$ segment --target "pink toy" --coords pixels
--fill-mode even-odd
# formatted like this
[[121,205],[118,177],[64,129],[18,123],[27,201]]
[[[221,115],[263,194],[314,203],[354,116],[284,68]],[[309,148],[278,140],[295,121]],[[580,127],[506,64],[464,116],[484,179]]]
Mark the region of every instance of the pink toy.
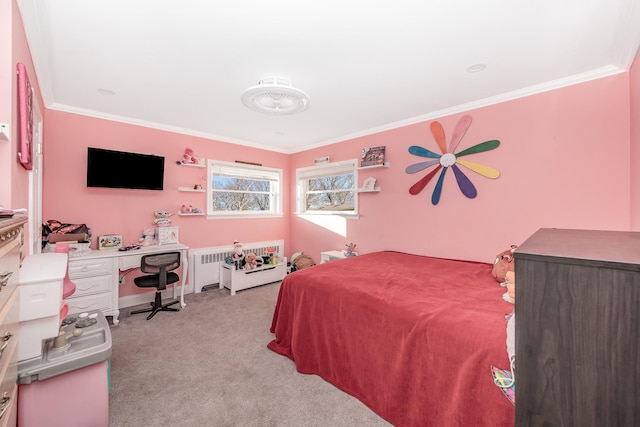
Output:
[[194,152],[193,150],[189,148],[185,148],[185,151],[183,157],[181,161],[177,162],[179,164],[198,164],[199,160],[194,156]]

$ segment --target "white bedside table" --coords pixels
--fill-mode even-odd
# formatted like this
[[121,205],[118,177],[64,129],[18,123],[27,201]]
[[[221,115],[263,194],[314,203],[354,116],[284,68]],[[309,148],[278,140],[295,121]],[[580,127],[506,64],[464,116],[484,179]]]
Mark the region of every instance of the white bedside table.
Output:
[[[331,251],[321,252],[321,258],[320,262],[321,264],[326,262],[347,258],[345,255],[344,251],[336,250]],[[357,255],[356,251],[353,256]]]

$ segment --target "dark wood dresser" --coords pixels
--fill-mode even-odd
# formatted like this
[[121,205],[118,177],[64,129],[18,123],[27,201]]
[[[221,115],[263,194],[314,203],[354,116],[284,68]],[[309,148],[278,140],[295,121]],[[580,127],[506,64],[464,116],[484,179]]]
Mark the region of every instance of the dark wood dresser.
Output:
[[516,300],[516,426],[598,426],[640,426],[640,233],[626,232],[554,229],[539,229],[515,251]]

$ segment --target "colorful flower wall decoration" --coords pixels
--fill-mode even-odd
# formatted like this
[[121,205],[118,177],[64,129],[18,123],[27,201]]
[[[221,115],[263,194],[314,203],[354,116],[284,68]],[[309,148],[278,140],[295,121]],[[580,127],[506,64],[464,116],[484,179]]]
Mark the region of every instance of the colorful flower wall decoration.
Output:
[[409,192],[413,195],[419,194],[437,173],[441,171],[431,197],[432,204],[437,205],[440,199],[445,175],[448,169],[452,169],[461,192],[468,198],[474,198],[478,195],[476,188],[459,166],[462,166],[487,178],[496,179],[501,174],[498,170],[492,167],[459,159],[462,157],[495,149],[501,144],[499,140],[491,140],[480,143],[457,153],[455,151],[471,124],[472,118],[468,114],[460,118],[454,130],[447,150],[445,133],[441,123],[437,121],[431,122],[430,129],[432,134],[442,153],[438,154],[420,146],[410,146],[408,150],[410,154],[426,158],[435,159],[410,165],[404,170],[409,174],[417,173],[432,166],[437,167],[409,188]]

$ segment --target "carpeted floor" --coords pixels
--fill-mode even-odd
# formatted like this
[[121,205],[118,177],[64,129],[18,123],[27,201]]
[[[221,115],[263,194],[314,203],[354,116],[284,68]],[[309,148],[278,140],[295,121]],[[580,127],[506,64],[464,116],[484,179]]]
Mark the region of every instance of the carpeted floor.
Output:
[[266,344],[274,338],[269,329],[280,283],[274,283],[229,295],[229,291],[217,289],[185,296],[186,307],[177,313],[161,312],[148,321],[145,314],[129,315],[130,311],[141,307],[132,307],[121,312],[119,326],[111,328],[113,344],[111,366],[110,427],[171,426],[329,426],[370,427],[390,425],[357,400],[316,376],[299,374],[292,361],[267,349]]

